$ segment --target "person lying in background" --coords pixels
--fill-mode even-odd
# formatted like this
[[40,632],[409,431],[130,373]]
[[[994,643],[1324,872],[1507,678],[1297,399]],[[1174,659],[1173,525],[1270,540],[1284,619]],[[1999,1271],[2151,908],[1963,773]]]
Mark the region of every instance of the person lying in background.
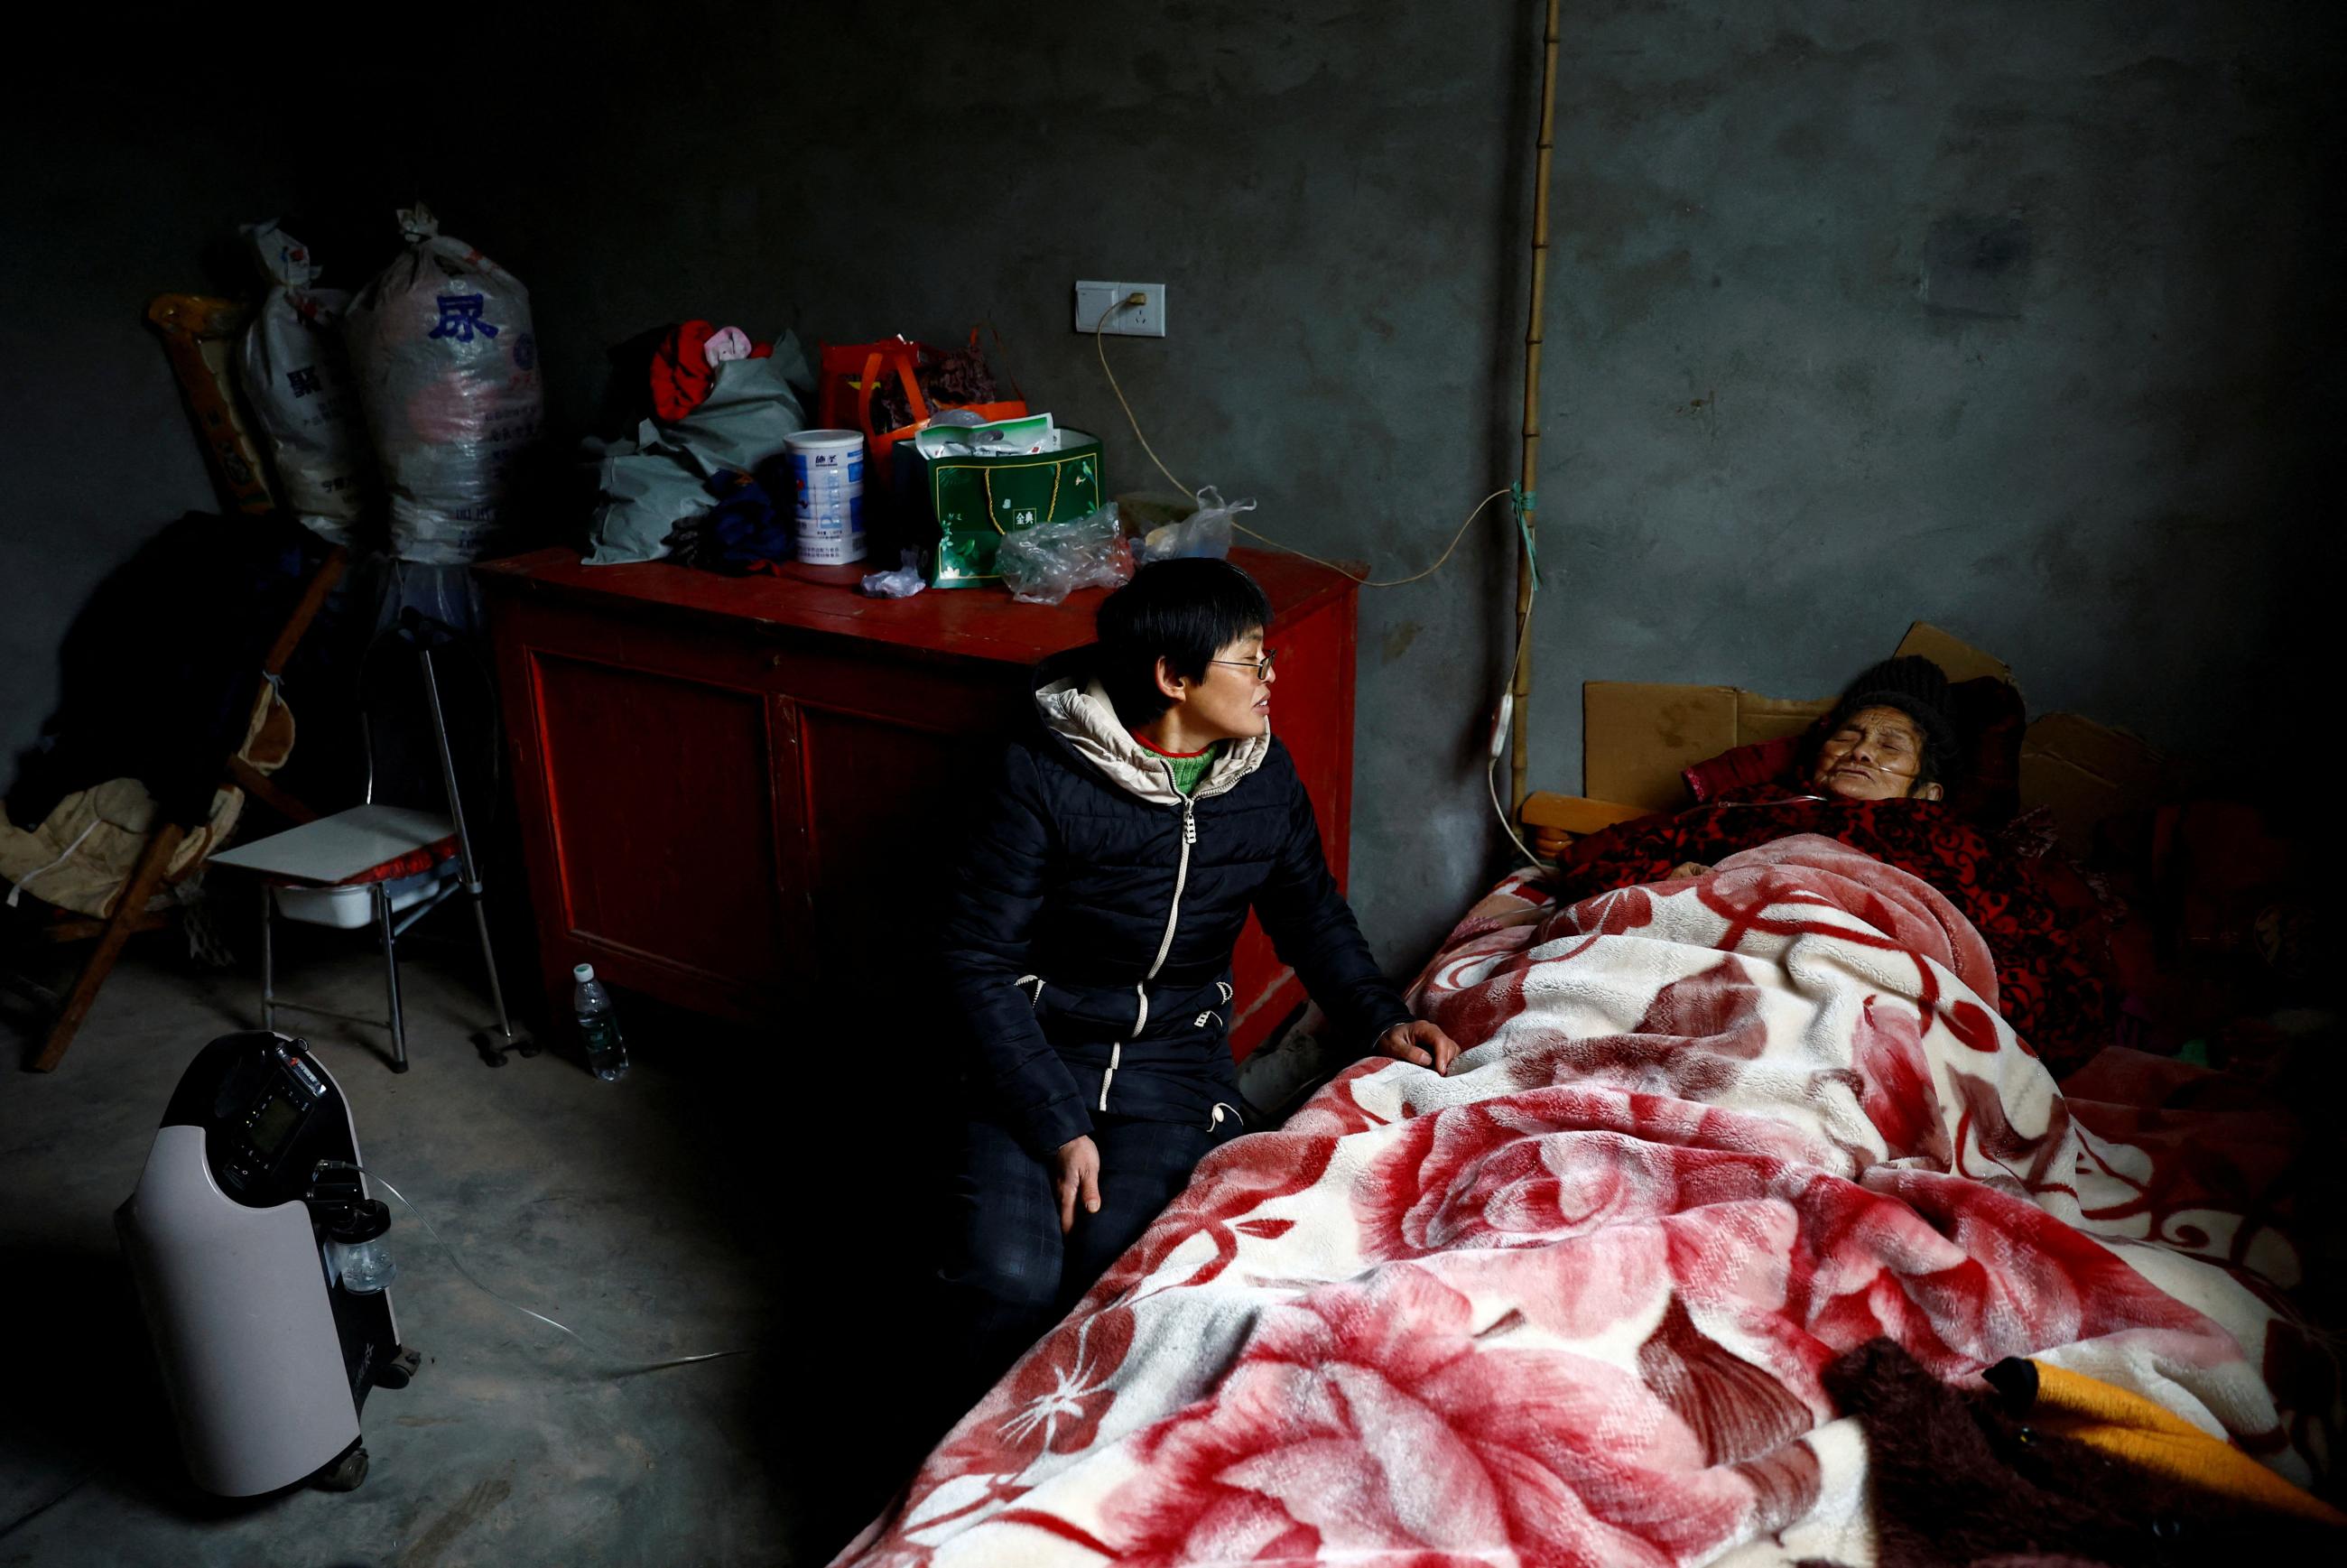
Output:
[[[1946,796],[1942,782],[1953,766],[1957,740],[1945,674],[1922,656],[1903,656],[1874,665],[1851,684],[1817,732],[1821,737],[1805,772],[1813,799],[1942,801]],[[1703,875],[1712,867],[1691,860],[1672,868],[1674,879]]]
[[2019,1036],[2059,1075],[2116,1040],[2117,985],[2106,932],[2085,885],[2044,856],[2017,850],[1948,804],[1963,782],[1961,737],[1945,674],[1927,658],[1910,654],[1874,665],[1851,682],[1785,776],[1743,785],[1685,811],[1637,819],[1578,840],[1549,879],[1560,898],[1569,902],[1627,886],[1701,876],[1731,855],[1795,834],[1818,834],[1847,844],[1931,883],[1977,927],[1996,960],[1999,1009]]

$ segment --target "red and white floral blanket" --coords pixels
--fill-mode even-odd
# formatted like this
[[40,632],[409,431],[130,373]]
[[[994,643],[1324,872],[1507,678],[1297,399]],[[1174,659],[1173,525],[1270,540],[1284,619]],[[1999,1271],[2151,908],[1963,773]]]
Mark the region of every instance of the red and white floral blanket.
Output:
[[1996,1014],[1993,964],[1973,927],[1929,885],[1836,842],[1803,835],[1731,857],[1711,874],[1555,906],[1513,879],[1477,907],[1418,983],[1415,1004],[1468,1049],[1450,1077],[1381,1059],[1349,1069],[1280,1130],[1226,1143],[1110,1276],[947,1437],[896,1506],[843,1554],[853,1564],[1307,1563],[1782,1563],[1810,1556],[1869,1563],[1864,1440],[1821,1391],[1819,1374],[1839,1353],[1886,1334],[1948,1379],[2012,1355],[2040,1356],[2137,1391],[2302,1480],[2316,1440],[2260,1376],[2292,1255],[2280,1236],[2202,1197],[2162,1153],[2095,1136]]

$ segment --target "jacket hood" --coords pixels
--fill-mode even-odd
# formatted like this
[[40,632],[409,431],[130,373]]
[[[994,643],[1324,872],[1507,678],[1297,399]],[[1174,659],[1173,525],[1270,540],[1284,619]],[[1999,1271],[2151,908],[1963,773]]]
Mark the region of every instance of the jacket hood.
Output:
[[[1179,806],[1184,798],[1174,786],[1163,758],[1138,742],[1119,719],[1102,685],[1081,671],[1052,678],[1049,670],[1034,698],[1043,726],[1115,784],[1149,804]],[[1270,751],[1268,725],[1262,733],[1227,743],[1191,797],[1200,799],[1228,792],[1260,766]]]

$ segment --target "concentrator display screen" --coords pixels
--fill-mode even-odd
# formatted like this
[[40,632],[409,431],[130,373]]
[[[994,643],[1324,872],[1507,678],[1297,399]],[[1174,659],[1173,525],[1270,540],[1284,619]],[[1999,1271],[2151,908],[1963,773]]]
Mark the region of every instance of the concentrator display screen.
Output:
[[273,1097],[260,1112],[250,1131],[251,1144],[265,1158],[273,1158],[302,1119],[301,1112],[290,1100]]

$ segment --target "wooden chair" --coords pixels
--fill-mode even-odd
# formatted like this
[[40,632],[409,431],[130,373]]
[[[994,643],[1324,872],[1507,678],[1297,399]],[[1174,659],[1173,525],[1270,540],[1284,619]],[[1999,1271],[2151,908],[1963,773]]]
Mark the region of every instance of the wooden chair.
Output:
[[[158,823],[108,919],[62,917],[44,928],[43,939],[55,943],[95,940],[95,946],[64,998],[39,1049],[27,1062],[33,1071],[52,1071],[66,1053],[132,934],[167,926],[169,914],[147,910],[149,900],[165,885],[171,862],[190,824]],[[257,679],[272,681],[281,674],[348,565],[347,551],[335,547],[319,563],[265,657]],[[306,824],[318,815],[232,752],[221,764],[221,777],[285,816]]]

